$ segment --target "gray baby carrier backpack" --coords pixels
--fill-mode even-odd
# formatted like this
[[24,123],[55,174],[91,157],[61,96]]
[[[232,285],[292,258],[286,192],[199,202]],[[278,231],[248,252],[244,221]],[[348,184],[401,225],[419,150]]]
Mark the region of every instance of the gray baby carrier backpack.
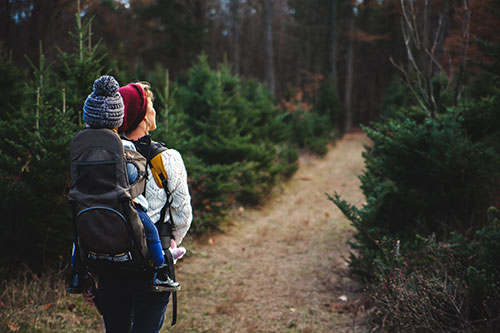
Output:
[[[71,173],[71,182],[69,194],[69,198],[74,214],[74,241],[78,256],[80,267],[89,271],[98,273],[122,270],[146,270],[148,255],[144,227],[137,212],[133,206],[132,199],[143,193],[145,188],[146,160],[140,153],[129,149],[124,149],[120,138],[115,131],[105,128],[87,128],[75,135],[70,147]],[[135,164],[139,175],[133,184],[129,184],[126,164],[129,162]]]

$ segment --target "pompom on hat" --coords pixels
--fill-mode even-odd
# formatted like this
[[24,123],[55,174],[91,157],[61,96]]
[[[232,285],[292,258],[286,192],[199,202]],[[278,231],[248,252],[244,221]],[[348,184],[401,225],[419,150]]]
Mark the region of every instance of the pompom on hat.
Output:
[[88,125],[94,127],[117,128],[122,124],[124,115],[124,105],[123,100],[119,92],[119,84],[113,76],[104,75],[95,81],[93,87],[93,91],[87,98],[83,107],[83,121]]
[[122,97],[125,107],[123,124],[121,126],[118,130],[120,133],[124,132],[128,132],[135,129],[144,118],[145,118],[148,105],[148,100],[145,92],[143,88],[139,85],[135,83],[132,83],[118,89]]

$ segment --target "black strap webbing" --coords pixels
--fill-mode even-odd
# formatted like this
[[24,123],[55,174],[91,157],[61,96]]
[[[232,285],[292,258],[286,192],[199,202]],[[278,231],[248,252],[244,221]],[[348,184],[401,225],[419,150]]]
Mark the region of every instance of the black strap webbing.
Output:
[[[173,259],[172,254],[169,250],[167,250],[165,255],[167,262],[169,270],[169,274],[171,278],[175,281],[175,272]],[[174,290],[174,292],[172,292],[172,309],[173,307],[172,320],[171,324],[173,327],[176,323],[177,317],[177,294]]]

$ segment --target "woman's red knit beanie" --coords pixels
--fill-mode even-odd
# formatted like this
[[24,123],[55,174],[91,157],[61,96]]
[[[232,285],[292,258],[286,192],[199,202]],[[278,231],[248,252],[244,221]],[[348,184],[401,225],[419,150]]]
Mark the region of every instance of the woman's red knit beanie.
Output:
[[119,127],[118,132],[128,132],[135,129],[144,118],[146,114],[148,101],[145,93],[141,86],[134,83],[132,83],[120,88],[119,91],[122,97],[124,104],[124,116],[122,125]]

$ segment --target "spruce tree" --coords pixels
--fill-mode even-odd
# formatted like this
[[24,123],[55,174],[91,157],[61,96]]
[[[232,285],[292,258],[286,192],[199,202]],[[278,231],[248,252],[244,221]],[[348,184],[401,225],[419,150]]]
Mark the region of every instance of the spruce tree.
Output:
[[14,117],[23,104],[24,98],[24,91],[25,73],[22,71],[14,64],[8,51],[4,49],[2,44],[0,42],[0,99],[2,102],[0,106],[0,118],[5,120]]
[[0,208],[6,213],[6,222],[0,225],[1,234],[10,236],[0,246],[0,250],[6,255],[5,268],[23,262],[37,269],[43,266],[55,264],[57,258],[70,256],[72,233],[72,218],[70,208],[67,202],[67,194],[69,182],[69,145],[72,138],[82,126],[82,106],[85,99],[91,91],[93,82],[101,73],[103,56],[98,56],[98,47],[90,44],[90,20],[83,23],[79,12],[76,16],[75,50],[73,53],[59,52],[63,65],[59,72],[55,72],[53,64],[47,64],[40,43],[40,55],[37,61],[28,60],[33,68],[33,79],[26,84],[24,92],[24,101],[14,117],[0,120],[0,186],[5,192]]
[[182,129],[184,139],[182,145],[183,153],[190,176],[190,181],[194,210],[202,224],[216,226],[224,216],[230,206],[235,202],[242,204],[256,204],[267,194],[281,174],[289,176],[295,171],[297,155],[295,149],[288,144],[290,129],[283,121],[283,116],[276,107],[269,91],[262,85],[254,81],[244,82],[238,77],[231,74],[229,66],[223,65],[216,71],[209,68],[206,58],[202,56],[191,68],[187,83],[178,89],[178,102],[175,107],[175,121],[169,124]]
[[102,62],[105,56],[100,50],[99,42],[92,46],[92,34],[91,29],[92,19],[82,20],[80,10],[75,14],[76,24],[76,29],[75,33],[70,33],[74,40],[75,47],[73,53],[68,53],[60,51],[60,57],[63,65],[61,69],[60,78],[64,83],[67,96],[67,104],[72,116],[73,121],[82,126],[82,110],[83,102],[90,92],[93,83],[101,74],[103,70]]
[[5,268],[9,268],[9,264],[28,263],[31,268],[35,269],[47,264],[51,264],[66,249],[70,249],[71,231],[71,216],[65,196],[68,180],[68,146],[75,128],[64,105],[64,92],[52,83],[57,82],[57,78],[46,63],[41,50],[38,65],[33,68],[34,79],[27,84],[26,106],[17,112],[15,118],[0,121],[0,187],[5,191],[0,205],[5,217],[5,222],[1,224],[1,234],[8,235],[0,246],[0,251],[7,256]]

